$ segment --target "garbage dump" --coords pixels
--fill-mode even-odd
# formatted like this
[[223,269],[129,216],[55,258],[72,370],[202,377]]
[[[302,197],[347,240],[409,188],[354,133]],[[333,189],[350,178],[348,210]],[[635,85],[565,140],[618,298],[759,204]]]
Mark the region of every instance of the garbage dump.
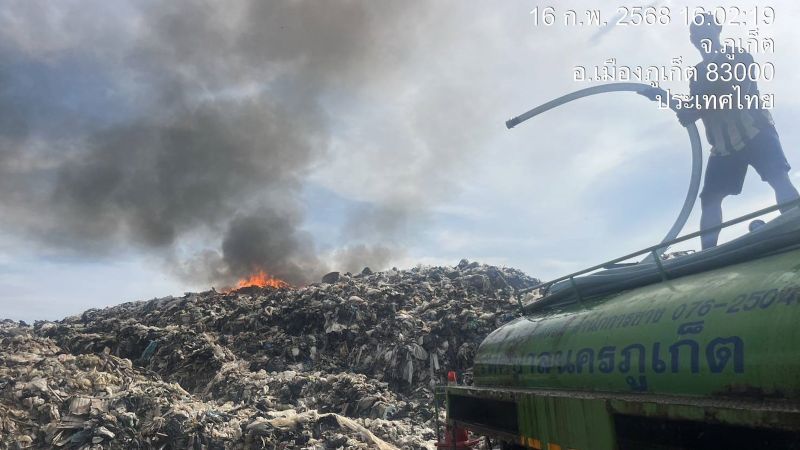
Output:
[[474,351],[486,335],[517,315],[517,292],[539,282],[515,269],[495,267],[462,260],[456,267],[419,267],[412,269],[325,275],[323,282],[303,287],[247,287],[228,292],[211,291],[123,304],[105,309],[93,309],[57,322],[37,321],[33,326],[8,320],[0,322],[0,448],[120,449],[145,448],[174,449],[333,448],[435,449],[432,383],[442,383],[448,370],[456,370],[468,383]]

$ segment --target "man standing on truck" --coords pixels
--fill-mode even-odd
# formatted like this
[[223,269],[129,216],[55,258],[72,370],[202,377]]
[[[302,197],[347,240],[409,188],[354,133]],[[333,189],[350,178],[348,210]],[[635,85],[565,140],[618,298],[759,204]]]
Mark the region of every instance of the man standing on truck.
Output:
[[[754,62],[753,56],[739,48],[723,48],[720,42],[721,27],[710,13],[696,16],[690,28],[690,41],[702,54],[702,61],[696,65],[697,78],[690,82],[690,98],[677,113],[680,123],[685,126],[701,118],[711,147],[706,170],[704,184],[701,194],[701,230],[710,228],[722,223],[722,202],[727,195],[737,195],[741,192],[748,166],[753,166],[763,180],[774,189],[778,204],[797,199],[800,195],[790,180],[788,175],[790,168],[783,151],[771,114],[762,106],[756,81],[750,76],[754,71],[750,70]],[[716,247],[720,230],[704,233],[701,237],[702,249]],[[655,99],[660,90],[654,89],[643,94],[649,98]],[[722,99],[733,100],[726,104]],[[744,101],[755,98],[759,101]]]

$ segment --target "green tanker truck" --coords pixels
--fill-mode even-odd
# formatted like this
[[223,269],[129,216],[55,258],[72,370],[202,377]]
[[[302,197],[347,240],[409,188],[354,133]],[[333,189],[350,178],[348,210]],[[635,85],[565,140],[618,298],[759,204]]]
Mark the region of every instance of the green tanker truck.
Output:
[[[522,307],[522,316],[494,331],[481,343],[475,358],[472,385],[446,387],[448,430],[465,429],[492,442],[493,448],[553,450],[740,449],[800,449],[800,210],[797,206],[754,231],[712,249],[664,260],[658,257],[665,247],[699,236],[699,232],[679,238],[670,237],[649,248],[538,286],[547,289],[544,297]],[[722,224],[721,228],[779,209],[774,206]],[[615,264],[641,254],[649,257],[635,265],[620,266]]]

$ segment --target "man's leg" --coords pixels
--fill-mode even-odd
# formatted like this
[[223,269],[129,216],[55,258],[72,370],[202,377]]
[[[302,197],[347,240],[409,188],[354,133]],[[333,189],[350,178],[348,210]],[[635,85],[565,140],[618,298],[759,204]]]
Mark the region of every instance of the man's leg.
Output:
[[[701,213],[700,228],[703,230],[722,224],[722,202],[725,196],[722,194],[714,194],[710,195],[706,194],[701,197]],[[720,230],[715,230],[701,235],[701,243],[702,249],[712,248],[717,245]]]
[[[741,192],[748,166],[747,160],[743,159],[741,152],[730,155],[711,155],[708,160],[704,181],[704,187],[700,195],[701,203],[701,212],[700,229],[705,230],[720,225],[722,221],[722,202],[727,195],[736,195]],[[701,234],[701,244],[703,250],[717,246],[720,229]]]
[[[779,175],[772,177],[769,182],[768,182],[775,192],[776,202],[780,204],[800,198],[800,195],[790,180],[788,173],[782,171]],[[786,212],[786,208],[781,208],[781,213]]]

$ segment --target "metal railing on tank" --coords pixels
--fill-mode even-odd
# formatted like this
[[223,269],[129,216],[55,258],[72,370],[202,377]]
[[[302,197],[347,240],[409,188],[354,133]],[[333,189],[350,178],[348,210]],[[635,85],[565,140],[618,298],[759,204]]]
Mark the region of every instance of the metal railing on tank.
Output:
[[522,295],[540,289],[548,289],[556,283],[568,280],[575,292],[579,302],[583,300],[578,284],[575,282],[575,278],[628,260],[641,255],[650,254],[654,260],[663,281],[669,280],[669,273],[663,268],[661,255],[657,254],[659,250],[703,235],[710,232],[714,232],[778,210],[786,210],[800,205],[800,198],[791,201],[778,204],[752,212],[731,220],[722,223],[716,226],[704,229],[664,242],[659,243],[629,254],[610,260],[570,274],[517,291],[517,298],[521,314],[525,314],[525,307],[532,304],[524,305],[522,301]]

